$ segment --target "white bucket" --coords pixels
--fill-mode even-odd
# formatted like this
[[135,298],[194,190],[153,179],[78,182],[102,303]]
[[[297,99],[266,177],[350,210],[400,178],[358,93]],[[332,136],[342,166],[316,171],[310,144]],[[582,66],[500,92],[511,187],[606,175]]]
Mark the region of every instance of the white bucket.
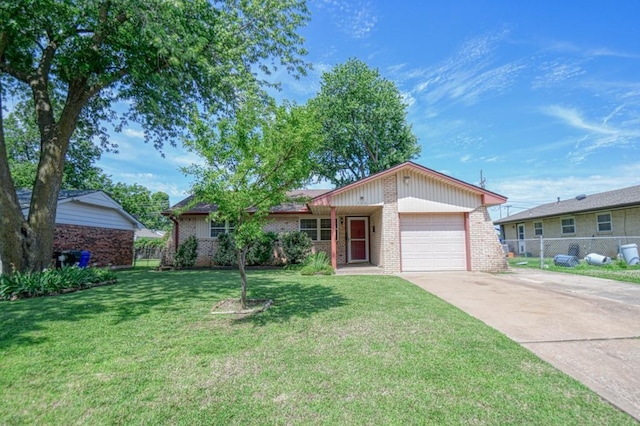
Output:
[[602,265],[611,263],[611,259],[609,257],[603,256],[599,254],[593,253],[589,253],[584,259],[588,264],[593,265]]
[[640,263],[640,258],[638,252],[637,244],[629,244],[625,245],[621,245],[620,250],[627,264],[631,265],[635,265]]

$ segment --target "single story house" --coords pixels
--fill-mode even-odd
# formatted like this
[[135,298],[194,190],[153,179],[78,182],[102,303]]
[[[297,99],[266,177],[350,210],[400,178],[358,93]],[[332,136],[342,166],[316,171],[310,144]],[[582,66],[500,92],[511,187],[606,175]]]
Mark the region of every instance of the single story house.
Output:
[[[142,224],[134,217],[125,211],[120,205],[104,192],[99,190],[61,190],[59,194],[55,221],[54,252],[59,252],[81,250],[87,250],[91,252],[90,265],[100,266],[127,267],[132,265],[134,233],[136,229],[143,228]],[[31,197],[31,190],[20,190],[16,192],[25,218],[28,214]]]
[[[590,195],[582,194],[570,199],[547,203],[509,216],[498,220],[493,223],[500,226],[502,237],[509,246],[509,250],[515,253],[522,254],[531,251],[536,251],[537,244],[526,244],[526,240],[544,238],[548,239],[557,238],[577,240],[581,238],[599,238],[612,237],[635,237],[640,236],[640,185]],[[587,253],[576,252],[571,254],[582,256]],[[615,249],[606,255],[615,255],[617,249]]]
[[[472,271],[499,271],[507,268],[505,256],[486,208],[507,202],[505,197],[411,162],[406,162],[335,190],[304,190],[291,193],[293,202],[272,209],[266,231],[278,232],[303,231],[312,237],[315,249],[324,251],[331,257],[333,268],[355,263],[368,263],[380,267],[384,273],[451,270]],[[225,224],[210,222],[209,216],[217,206],[201,203],[182,211],[192,200],[187,198],[163,213],[171,218],[174,223],[172,242],[174,248],[191,235],[197,236],[199,253],[196,266],[211,266],[217,235],[225,230]],[[305,202],[296,202],[295,197],[306,196]]]

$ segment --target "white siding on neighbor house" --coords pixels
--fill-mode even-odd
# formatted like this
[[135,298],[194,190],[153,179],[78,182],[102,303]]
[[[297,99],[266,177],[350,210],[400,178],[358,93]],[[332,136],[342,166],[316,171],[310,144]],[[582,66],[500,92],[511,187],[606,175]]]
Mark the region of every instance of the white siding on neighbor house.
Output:
[[464,214],[404,214],[400,216],[402,271],[433,271],[466,270],[467,264],[466,244],[464,218]]
[[56,220],[56,224],[64,224],[105,228],[127,230],[134,230],[135,226],[133,223],[120,213],[112,208],[101,207],[74,201],[59,204],[57,209]]
[[[429,212],[435,213],[456,212],[469,212],[482,205],[482,197],[462,188],[458,188],[445,181],[440,181],[409,170],[397,172],[398,209],[399,213],[406,213]],[[406,175],[409,179],[404,179]]]

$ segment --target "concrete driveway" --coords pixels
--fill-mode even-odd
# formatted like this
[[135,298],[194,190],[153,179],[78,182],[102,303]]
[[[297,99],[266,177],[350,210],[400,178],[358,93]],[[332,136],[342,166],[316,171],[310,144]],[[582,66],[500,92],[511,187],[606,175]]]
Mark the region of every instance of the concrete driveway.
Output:
[[522,269],[503,274],[493,274],[469,272],[403,273],[401,277],[415,284],[475,317],[514,340],[557,368],[578,380],[622,410],[640,421],[640,285],[626,284],[614,281],[546,271]]

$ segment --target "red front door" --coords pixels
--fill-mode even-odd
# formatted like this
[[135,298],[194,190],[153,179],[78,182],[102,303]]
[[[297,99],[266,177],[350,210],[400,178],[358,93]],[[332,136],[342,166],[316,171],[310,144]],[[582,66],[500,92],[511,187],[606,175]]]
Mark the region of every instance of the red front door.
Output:
[[368,262],[368,236],[367,232],[368,228],[368,218],[348,218],[349,240],[349,257],[348,262]]

